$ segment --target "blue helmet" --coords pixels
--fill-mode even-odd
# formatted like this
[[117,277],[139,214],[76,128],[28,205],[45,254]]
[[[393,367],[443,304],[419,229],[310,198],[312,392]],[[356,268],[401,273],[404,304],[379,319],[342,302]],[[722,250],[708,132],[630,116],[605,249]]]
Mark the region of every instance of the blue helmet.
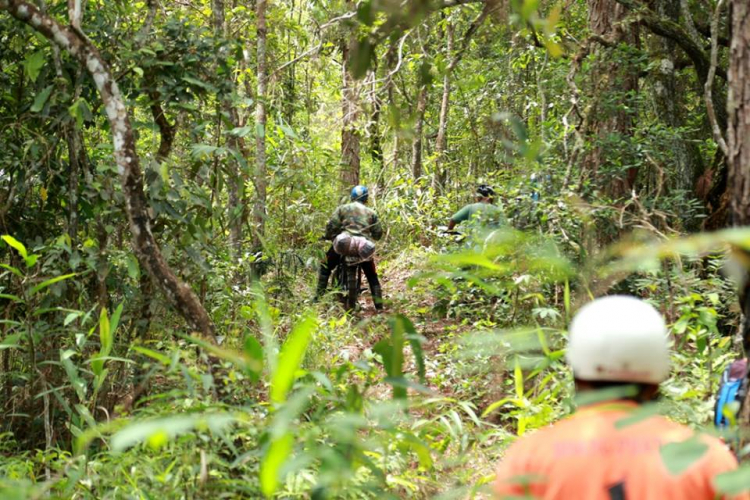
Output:
[[367,187],[362,185],[357,185],[352,189],[351,194],[351,200],[354,201],[367,202],[369,193]]

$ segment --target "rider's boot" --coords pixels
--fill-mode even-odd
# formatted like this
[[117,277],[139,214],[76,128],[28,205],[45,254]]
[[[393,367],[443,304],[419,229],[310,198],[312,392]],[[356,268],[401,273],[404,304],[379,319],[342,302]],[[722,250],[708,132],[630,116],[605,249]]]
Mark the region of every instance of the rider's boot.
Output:
[[314,299],[314,303],[315,302],[319,301],[325,293],[327,288],[328,280],[330,276],[331,272],[326,266],[321,266],[318,273],[318,280],[316,292]]
[[372,286],[371,292],[375,309],[379,311],[383,309],[383,300],[382,289],[380,285]]

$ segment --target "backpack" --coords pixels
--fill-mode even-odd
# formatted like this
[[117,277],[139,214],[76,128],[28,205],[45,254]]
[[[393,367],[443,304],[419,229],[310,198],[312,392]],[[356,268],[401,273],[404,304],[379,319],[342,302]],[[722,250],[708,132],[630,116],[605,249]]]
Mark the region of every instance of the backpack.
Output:
[[747,393],[749,380],[748,373],[748,359],[742,359],[733,362],[726,368],[722,376],[715,407],[715,415],[714,422],[716,427],[721,429],[729,426],[730,422],[725,413],[725,408],[730,404],[737,401],[738,405],[736,412],[738,415]]

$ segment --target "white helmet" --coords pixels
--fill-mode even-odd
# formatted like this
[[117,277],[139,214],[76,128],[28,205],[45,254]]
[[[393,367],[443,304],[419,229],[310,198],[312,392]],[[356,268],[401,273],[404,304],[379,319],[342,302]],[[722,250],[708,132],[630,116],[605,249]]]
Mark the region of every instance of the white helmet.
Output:
[[603,381],[645,383],[658,384],[667,378],[670,370],[670,359],[666,325],[660,313],[651,305],[637,298],[629,296],[610,296],[594,300],[579,310],[570,325],[568,346],[566,356],[576,378],[586,381]]

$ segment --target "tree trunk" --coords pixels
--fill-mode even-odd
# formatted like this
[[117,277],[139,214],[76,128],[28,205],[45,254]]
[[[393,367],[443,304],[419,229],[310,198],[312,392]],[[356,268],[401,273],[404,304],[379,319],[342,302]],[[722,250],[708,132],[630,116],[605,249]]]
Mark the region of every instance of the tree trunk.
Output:
[[91,74],[101,97],[113,136],[115,159],[121,179],[135,252],[143,268],[152,275],[169,301],[190,325],[210,340],[215,341],[214,326],[205,309],[189,286],[176,277],[165,260],[151,232],[146,199],[143,189],[143,181],[135,146],[135,140],[128,113],[118,87],[110,72],[109,67],[93,44],[76,30],[63,26],[52,18],[41,13],[34,5],[18,0],[0,0],[0,9],[8,11],[15,18],[25,23],[75,57]]
[[[654,84],[653,98],[657,113],[662,122],[674,130],[679,129],[685,126],[683,96],[677,87],[677,80],[675,72],[675,64],[677,60],[676,43],[672,40],[660,37],[653,37],[652,46],[653,51],[661,56],[658,66],[652,73]],[[674,137],[667,146],[671,151],[676,173],[671,187],[682,190],[689,191],[693,190],[700,174],[703,170],[703,163],[700,151],[694,141],[685,140],[681,137]],[[655,9],[662,17],[678,22],[680,14],[679,0],[658,0]]]
[[75,246],[77,241],[78,223],[78,206],[79,178],[81,170],[81,159],[78,152],[81,151],[80,134],[74,123],[67,128],[66,133],[69,161],[68,204],[69,211],[68,224],[68,234],[71,240],[71,245]]
[[745,0],[733,0],[731,4],[732,39],[730,48],[728,110],[729,121],[728,134],[729,185],[731,190],[731,203],[732,223],[737,226],[750,226],[750,4]]
[[341,158],[340,181],[344,190],[360,183],[360,134],[357,128],[359,113],[358,84],[349,70],[354,40],[353,35],[349,40],[342,42],[341,48],[342,52],[342,119]]
[[379,170],[383,167],[383,158],[382,139],[380,129],[380,122],[382,111],[382,100],[378,94],[374,76],[373,74],[372,85],[372,112],[368,124],[367,129],[370,142],[370,155],[374,166]]
[[81,25],[85,0],[68,0],[68,7],[69,21],[71,26],[77,29],[81,30]]
[[[230,245],[238,258],[242,253],[243,228],[244,216],[244,177],[242,173],[242,166],[239,161],[230,157],[227,161],[227,168],[228,206],[227,215],[230,234]],[[212,9],[214,34],[217,39],[222,41],[226,38],[227,28],[225,14],[225,5],[224,0],[212,0]],[[239,116],[232,103],[229,95],[223,95],[221,99],[221,112],[229,122],[229,128],[235,128],[239,126]],[[242,154],[238,137],[230,134],[227,140],[227,146],[238,154]]]
[[412,144],[412,160],[411,167],[413,178],[418,181],[423,175],[422,154],[422,149],[424,120],[427,103],[428,93],[427,85],[421,84],[418,92],[416,113],[417,115],[414,132],[414,136]]
[[260,249],[265,232],[267,187],[266,128],[266,106],[268,70],[267,65],[267,24],[266,20],[267,0],[257,0],[256,5],[257,55],[257,82],[256,105],[256,164],[254,185],[256,190],[256,195],[254,203],[254,209],[255,231],[253,235],[253,244],[254,250]]
[[[439,124],[435,146],[436,154],[435,173],[433,179],[433,187],[438,190],[444,189],[447,178],[447,170],[445,164],[445,153],[447,146],[447,130],[449,114],[449,110],[451,86],[450,80],[453,67],[449,66],[446,70],[443,79],[443,87],[439,119]],[[446,59],[450,61],[453,50],[454,27],[449,21],[446,27]]]
[[[617,93],[625,97],[638,89],[638,75],[626,65],[609,62],[600,47],[596,65],[593,74],[598,101],[594,114],[591,127],[593,141],[601,141],[613,134],[626,138],[631,137],[633,125],[632,115],[622,109],[616,110],[600,109],[601,95]],[[625,6],[614,0],[588,0],[589,12],[588,24],[593,34],[611,40],[615,45],[625,42],[635,46],[638,39],[630,25],[623,25],[627,12]],[[610,151],[598,144],[587,154],[583,164],[585,169],[596,179],[599,165],[607,163],[607,153],[622,156],[623,150]],[[610,194],[615,197],[622,196],[633,187],[637,176],[637,169],[632,168],[606,183]]]
[[[729,188],[731,195],[730,206],[732,221],[735,226],[750,226],[750,4],[745,0],[731,0],[730,5],[731,30],[732,36],[730,46],[728,78],[728,130],[727,137],[729,172]],[[750,351],[750,271],[748,269],[740,295],[740,302],[743,315],[741,333],[746,356]],[[750,392],[746,397],[740,422],[745,431],[750,427]],[[745,263],[750,256],[745,254]]]

